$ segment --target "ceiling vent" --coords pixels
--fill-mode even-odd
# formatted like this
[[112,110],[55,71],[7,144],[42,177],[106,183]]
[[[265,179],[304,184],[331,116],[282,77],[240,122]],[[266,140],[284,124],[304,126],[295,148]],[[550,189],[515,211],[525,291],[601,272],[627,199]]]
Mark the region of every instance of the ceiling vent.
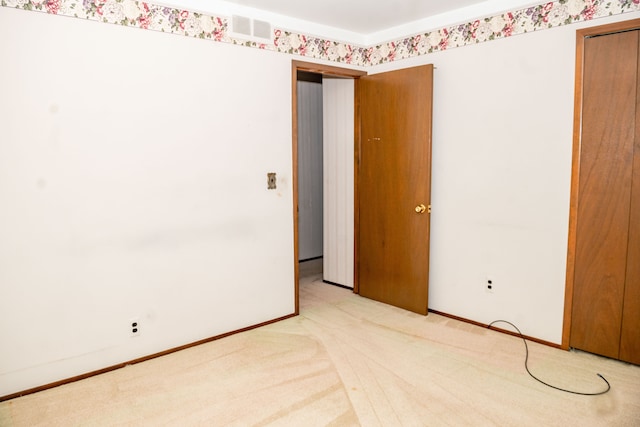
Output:
[[249,18],[240,16],[235,16],[235,14],[232,18],[232,32],[241,35],[252,36],[251,21]]
[[231,35],[236,38],[250,40],[263,43],[272,40],[272,34],[271,25],[269,22],[257,20],[253,20],[247,17],[234,15],[232,18],[232,22]]

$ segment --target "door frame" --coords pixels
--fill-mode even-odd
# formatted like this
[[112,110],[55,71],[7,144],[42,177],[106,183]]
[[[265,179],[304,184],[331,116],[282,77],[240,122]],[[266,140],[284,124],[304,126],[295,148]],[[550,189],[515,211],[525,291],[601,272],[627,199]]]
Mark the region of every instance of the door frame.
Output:
[[359,231],[358,226],[358,186],[357,182],[358,170],[358,157],[360,141],[360,129],[358,117],[359,113],[358,95],[358,78],[367,75],[366,71],[293,60],[292,65],[292,153],[293,159],[292,176],[293,210],[294,266],[294,283],[295,315],[299,314],[299,254],[298,207],[299,203],[298,196],[298,128],[297,103],[297,71],[303,71],[330,76],[355,79],[354,94],[355,98],[354,119],[354,181],[355,185],[354,192],[354,287],[354,293],[358,293],[358,284],[357,275],[358,257],[357,244]]
[[640,29],[640,18],[626,21],[587,28],[576,31],[576,49],[575,82],[572,160],[572,171],[571,175],[570,198],[566,276],[562,341],[561,348],[566,350],[570,348],[571,325],[575,275],[575,264],[577,233],[578,207],[580,196],[579,191],[580,177],[582,130],[583,84],[584,38]]

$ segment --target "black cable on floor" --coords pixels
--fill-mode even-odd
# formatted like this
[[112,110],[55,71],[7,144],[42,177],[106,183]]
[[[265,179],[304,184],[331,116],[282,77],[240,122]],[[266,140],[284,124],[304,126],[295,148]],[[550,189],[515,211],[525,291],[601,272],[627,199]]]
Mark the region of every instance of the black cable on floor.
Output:
[[526,354],[525,359],[525,368],[527,372],[532,378],[548,387],[565,392],[579,395],[590,396],[595,396],[604,394],[608,392],[611,388],[609,382],[599,373],[596,375],[601,378],[606,384],[607,388],[603,391],[592,393],[579,392],[565,389],[549,384],[541,380],[535,376],[531,373],[528,367],[528,359],[529,355],[528,346],[526,340],[520,330],[512,323],[508,321],[502,320],[495,320],[488,325],[488,329],[489,328],[496,323],[502,322],[511,325],[517,332],[524,343],[525,347]]

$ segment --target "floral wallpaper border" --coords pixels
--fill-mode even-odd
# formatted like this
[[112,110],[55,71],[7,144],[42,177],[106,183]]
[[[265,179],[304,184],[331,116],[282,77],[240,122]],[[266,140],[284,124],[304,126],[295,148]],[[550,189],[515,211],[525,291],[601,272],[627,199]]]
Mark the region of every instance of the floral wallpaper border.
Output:
[[342,43],[314,38],[300,34],[276,30],[274,43],[277,51],[349,64],[372,66],[464,46],[584,21],[640,10],[640,0],[559,0],[472,21],[464,24],[455,25],[364,48]]
[[640,0],[557,0],[505,13],[439,29],[368,47],[330,40],[280,29],[274,29],[273,40],[267,44],[230,37],[228,19],[170,7],[156,5],[138,0],[0,0],[2,6],[121,25],[246,46],[306,57],[365,67],[373,66],[445,50],[526,33],[629,12],[640,11]]

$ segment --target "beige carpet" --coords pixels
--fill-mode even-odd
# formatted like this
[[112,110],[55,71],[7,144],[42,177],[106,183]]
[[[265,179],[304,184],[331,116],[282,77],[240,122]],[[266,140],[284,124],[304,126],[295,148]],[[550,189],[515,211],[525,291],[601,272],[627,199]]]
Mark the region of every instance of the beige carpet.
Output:
[[516,338],[432,314],[425,317],[356,296],[348,290],[321,283],[317,274],[304,267],[307,277],[301,280],[301,316],[47,391],[0,403],[0,426],[267,426],[640,426],[640,367],[579,352],[566,352],[530,342],[530,368],[538,376],[557,385],[583,391],[600,391],[604,385],[595,373],[602,373],[612,384],[610,393],[595,397],[573,395],[550,389],[530,378],[523,369],[524,345]]

